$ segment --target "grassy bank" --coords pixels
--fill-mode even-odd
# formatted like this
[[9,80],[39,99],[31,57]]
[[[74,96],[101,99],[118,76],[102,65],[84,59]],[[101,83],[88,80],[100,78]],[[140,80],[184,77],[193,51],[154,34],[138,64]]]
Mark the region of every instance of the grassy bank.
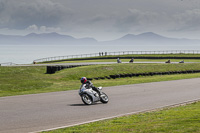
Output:
[[[69,63],[81,63],[85,62],[83,63],[88,62],[117,62],[117,59],[97,59],[99,60],[95,59],[97,60],[93,59],[95,60],[84,60],[68,61],[64,61],[54,62],[50,62],[50,64],[54,64]],[[163,63],[167,61],[167,59],[134,59],[134,62],[139,63],[137,62],[142,62],[140,63],[145,62],[163,62]],[[185,64],[186,63],[188,62],[189,63],[194,62],[199,63],[200,61],[200,59],[184,59]],[[179,63],[179,62],[183,60],[183,59],[170,59],[171,62]],[[129,59],[119,59],[123,62],[128,62],[131,60]],[[42,63],[40,64],[44,64],[46,63]]]
[[160,111],[143,113],[132,115],[122,117],[109,120],[106,120],[78,126],[62,129],[47,132],[50,133],[103,133],[127,133],[131,132],[136,133],[199,133],[200,131],[200,102],[197,102],[186,106],[182,106],[169,109],[166,108]]
[[[126,55],[117,55],[101,56],[92,57],[80,58],[67,59],[61,60],[57,60],[44,62],[40,62],[43,64],[44,63],[64,63],[81,62],[100,62],[104,61],[102,62],[112,61],[116,62],[116,59],[119,58],[127,57],[130,58],[130,59],[126,59],[122,61],[127,61],[127,63],[133,56],[133,58],[137,58],[152,57],[157,59],[150,59],[149,61],[153,60],[154,61],[166,61],[166,59],[158,59],[161,58],[166,57],[170,59],[176,58],[180,58],[179,59],[175,59],[175,60],[173,61],[178,62],[183,59],[181,59],[182,58],[192,58],[190,59],[184,59],[185,60],[191,62],[195,61],[194,62],[198,61],[199,63],[199,59],[194,59],[196,58],[200,58],[200,54],[130,54]],[[138,59],[135,61],[144,61],[149,59]],[[114,59],[109,59],[109,58],[113,58]],[[192,60],[194,61],[189,61]]]
[[[97,77],[101,77],[108,76],[114,74],[132,73],[159,72],[171,71],[182,70],[200,70],[200,63],[195,63],[193,64],[123,64],[101,65],[83,66],[81,67],[66,69],[63,70],[50,75],[46,74],[46,67],[0,67],[0,96],[7,96],[18,95],[38,93],[49,92],[59,91],[72,90],[78,89],[80,85],[80,78],[84,76],[90,78]],[[112,79],[98,80],[93,80],[94,86],[113,86],[129,84],[133,84],[151,82],[156,82],[160,81],[173,80],[191,78],[195,78],[200,77],[200,72],[195,74],[186,74],[158,76],[135,77],[129,78]]]

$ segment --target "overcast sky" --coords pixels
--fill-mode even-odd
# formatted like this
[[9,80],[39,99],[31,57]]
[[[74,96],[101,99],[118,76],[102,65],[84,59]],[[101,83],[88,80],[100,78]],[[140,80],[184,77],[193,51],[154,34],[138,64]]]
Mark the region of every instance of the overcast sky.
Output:
[[72,36],[77,38],[86,37],[92,37],[100,41],[105,40],[110,40],[118,38],[126,34],[139,34],[145,32],[152,32],[169,37],[188,38],[193,38],[200,39],[200,0],[0,0],[0,34],[10,34],[25,35],[32,32],[39,33],[55,32]]

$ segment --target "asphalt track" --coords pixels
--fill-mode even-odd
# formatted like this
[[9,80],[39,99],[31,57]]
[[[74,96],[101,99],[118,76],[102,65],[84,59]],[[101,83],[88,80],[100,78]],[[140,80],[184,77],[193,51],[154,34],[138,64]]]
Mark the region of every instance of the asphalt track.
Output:
[[[10,65],[13,66],[50,66],[65,65],[91,65],[106,64],[119,64],[116,62],[81,62],[77,63],[55,63],[51,64],[53,63],[49,64],[22,64]],[[151,61],[147,62],[147,61],[145,62],[135,62],[132,64],[136,64],[134,63],[138,64],[140,63],[155,64],[165,64],[165,62],[149,62]],[[171,62],[171,64],[177,64],[180,62]],[[184,62],[187,63],[200,63],[198,62]],[[121,62],[126,64],[130,62]]]
[[38,132],[44,130],[70,126],[82,123],[85,123],[98,120],[110,118],[127,114],[131,114],[155,109],[179,104],[200,99],[200,78],[193,79],[189,79],[170,81],[148,83],[129,85],[116,86],[112,87],[106,87],[102,89],[109,96],[110,100],[108,104],[99,103],[89,106],[84,105],[81,100],[78,94],[78,90],[71,91],[55,92],[51,93],[35,94],[19,96],[1,97],[0,100],[0,133],[9,133]]

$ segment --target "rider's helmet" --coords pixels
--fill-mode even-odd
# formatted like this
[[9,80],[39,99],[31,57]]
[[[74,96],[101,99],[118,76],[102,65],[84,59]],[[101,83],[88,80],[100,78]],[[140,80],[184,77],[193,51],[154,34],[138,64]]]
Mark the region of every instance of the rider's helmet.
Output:
[[86,83],[87,79],[86,77],[82,77],[81,79],[81,83]]

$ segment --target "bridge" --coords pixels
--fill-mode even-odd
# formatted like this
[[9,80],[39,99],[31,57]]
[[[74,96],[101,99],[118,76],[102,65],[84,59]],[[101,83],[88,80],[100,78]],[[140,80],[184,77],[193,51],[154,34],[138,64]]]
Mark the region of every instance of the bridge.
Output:
[[157,54],[200,54],[200,51],[198,50],[167,50],[165,51],[126,51],[110,52],[103,52],[87,54],[71,55],[62,56],[58,56],[43,58],[37,59],[32,62],[34,63],[45,62],[61,60],[74,59],[81,58],[96,57],[100,57],[104,56],[104,57],[108,56],[119,55],[139,55],[152,54],[150,55]]

